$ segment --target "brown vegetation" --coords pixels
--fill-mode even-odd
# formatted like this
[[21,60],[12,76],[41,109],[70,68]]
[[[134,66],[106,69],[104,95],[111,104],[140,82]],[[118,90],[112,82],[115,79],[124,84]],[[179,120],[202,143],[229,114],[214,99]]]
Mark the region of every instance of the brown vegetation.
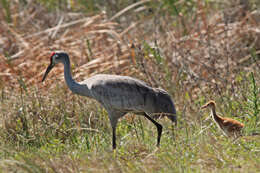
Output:
[[[143,41],[147,42],[152,48],[158,49],[161,57],[166,60],[164,64],[171,75],[171,82],[176,82],[179,73],[185,73],[188,77],[185,81],[187,87],[189,86],[195,89],[204,82],[214,87],[224,87],[229,83],[233,83],[235,75],[239,70],[254,66],[258,66],[259,62],[260,47],[259,43],[260,37],[259,21],[255,21],[255,17],[251,17],[251,13],[246,11],[244,16],[237,17],[244,9],[237,10],[235,14],[230,13],[233,9],[232,7],[217,12],[207,13],[207,6],[201,2],[197,2],[197,12],[190,18],[183,16],[175,19],[177,24],[186,26],[186,29],[180,26],[172,27],[169,23],[172,19],[163,17],[156,13],[155,20],[150,17],[145,17],[139,21],[133,21],[126,27],[121,28],[126,24],[121,24],[110,20],[106,13],[102,13],[91,17],[87,17],[83,14],[70,12],[64,13],[63,11],[51,12],[47,11],[42,5],[35,3],[28,4],[26,9],[21,10],[18,3],[11,3],[12,17],[12,24],[8,24],[4,17],[5,13],[1,13],[0,39],[1,45],[1,62],[0,67],[2,86],[13,87],[18,87],[17,81],[21,76],[27,86],[38,84],[43,73],[43,71],[49,60],[50,53],[54,50],[66,50],[72,57],[74,64],[75,79],[92,75],[94,73],[114,73],[128,75],[139,75],[147,73],[156,77],[147,77],[153,85],[159,85],[159,81],[163,74],[159,73],[164,69],[158,69],[154,64],[154,59],[150,53],[146,53],[143,49]],[[254,49],[255,59],[252,58],[252,49]],[[62,69],[57,69],[56,73],[61,73]],[[133,43],[136,48],[130,48]],[[135,64],[136,60],[141,66]],[[143,7],[147,7],[144,2]],[[163,27],[163,32],[159,31]]]

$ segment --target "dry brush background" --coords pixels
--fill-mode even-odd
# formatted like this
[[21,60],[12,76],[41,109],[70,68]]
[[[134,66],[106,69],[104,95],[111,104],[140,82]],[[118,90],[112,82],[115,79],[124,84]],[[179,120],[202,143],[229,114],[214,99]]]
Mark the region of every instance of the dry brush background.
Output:
[[[0,14],[1,20],[1,49],[1,86],[16,87],[17,80],[21,75],[27,86],[38,85],[46,66],[49,62],[50,53],[55,50],[66,50],[70,55],[74,64],[75,79],[78,79],[98,73],[111,73],[129,75],[142,75],[142,69],[138,69],[137,64],[143,63],[148,73],[154,57],[149,57],[150,51],[145,59],[144,41],[150,47],[156,50],[171,73],[171,82],[175,81],[179,73],[184,72],[189,76],[190,82],[193,86],[204,83],[220,85],[220,87],[232,82],[235,73],[242,69],[252,69],[258,65],[260,44],[259,11],[245,11],[243,4],[232,4],[236,7],[231,6],[219,11],[210,11],[208,5],[201,1],[195,2],[196,8],[195,12],[186,16],[171,17],[166,14],[162,15],[154,9],[154,15],[149,14],[149,1],[137,2],[141,5],[127,9],[125,13],[108,16],[105,12],[92,16],[87,16],[79,12],[57,10],[49,11],[42,5],[31,1],[23,8],[21,4],[14,1],[10,5],[12,23],[6,22],[6,12],[2,9]],[[138,12],[142,15],[142,19],[137,20],[133,13],[138,16]],[[56,75],[62,73],[62,68],[55,71]],[[171,26],[169,22],[173,22],[181,26]],[[228,2],[220,2],[218,2],[228,6]],[[254,49],[255,59],[251,57]],[[157,77],[152,85],[156,85]],[[124,21],[132,18],[131,22]],[[123,18],[121,23],[119,17]]]

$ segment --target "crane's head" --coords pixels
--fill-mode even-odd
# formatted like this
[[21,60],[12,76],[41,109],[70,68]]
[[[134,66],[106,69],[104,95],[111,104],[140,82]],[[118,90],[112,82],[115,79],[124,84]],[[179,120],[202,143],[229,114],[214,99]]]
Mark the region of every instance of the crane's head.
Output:
[[216,105],[215,101],[211,100],[210,101],[206,103],[206,104],[201,107],[201,109],[204,109],[208,107],[213,108],[217,107],[216,106]]
[[46,70],[46,71],[43,77],[42,82],[44,81],[48,74],[55,65],[59,63],[64,62],[64,59],[68,57],[67,53],[63,52],[52,52],[50,59],[50,63]]

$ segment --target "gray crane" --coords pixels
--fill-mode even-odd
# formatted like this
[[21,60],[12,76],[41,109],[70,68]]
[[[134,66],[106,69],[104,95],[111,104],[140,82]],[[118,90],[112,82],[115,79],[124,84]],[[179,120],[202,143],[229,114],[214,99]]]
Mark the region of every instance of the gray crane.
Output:
[[105,108],[108,113],[110,121],[112,128],[112,146],[114,150],[116,147],[116,129],[117,123],[119,118],[124,116],[127,112],[133,112],[139,115],[142,115],[152,122],[157,128],[157,145],[159,148],[162,129],[162,125],[157,122],[153,119],[154,115],[167,116],[172,122],[177,123],[176,110],[173,102],[169,94],[165,91],[161,89],[157,88],[153,88],[149,86],[144,82],[140,80],[130,77],[126,76],[114,75],[100,74],[90,77],[83,81],[78,83],[74,81],[71,74],[70,62],[69,55],[66,53],[61,51],[57,51],[52,53],[50,59],[50,63],[43,77],[42,82],[44,81],[48,74],[55,65],[59,63],[63,63],[64,67],[64,75],[66,83],[69,88],[73,93],[95,99]]

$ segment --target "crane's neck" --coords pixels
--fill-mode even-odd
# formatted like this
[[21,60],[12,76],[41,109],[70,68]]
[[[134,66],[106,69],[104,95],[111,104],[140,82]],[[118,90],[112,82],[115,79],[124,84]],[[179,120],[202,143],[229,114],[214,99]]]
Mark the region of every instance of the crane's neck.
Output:
[[211,114],[212,118],[216,121],[219,119],[220,119],[216,112],[216,108],[217,107],[213,106],[211,108]]
[[83,85],[76,82],[72,77],[71,73],[70,62],[69,57],[65,57],[62,62],[64,65],[64,75],[66,83],[69,88],[73,93],[78,94],[84,96],[91,97],[91,92],[88,87],[87,85]]

